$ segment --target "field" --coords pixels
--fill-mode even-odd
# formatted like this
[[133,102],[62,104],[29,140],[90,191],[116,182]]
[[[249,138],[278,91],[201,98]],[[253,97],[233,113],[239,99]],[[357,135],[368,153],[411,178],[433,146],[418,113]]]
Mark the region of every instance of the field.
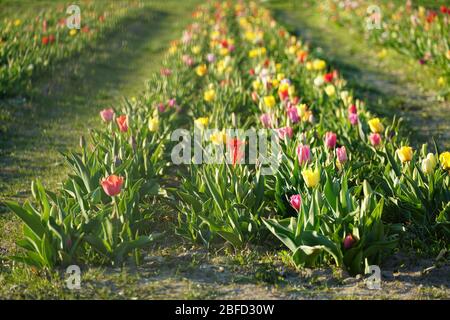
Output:
[[[450,295],[450,32],[450,4],[446,1],[414,1],[409,8],[404,1],[373,1],[382,12],[381,29],[366,30],[366,1],[354,1],[358,6],[341,7],[337,1],[221,1],[80,0],[81,27],[68,29],[67,1],[34,1],[0,0],[0,299],[448,299]],[[81,267],[81,289],[71,289],[66,281],[69,264]],[[371,277],[371,266],[380,270],[380,278]],[[271,143],[265,153],[262,145]]]

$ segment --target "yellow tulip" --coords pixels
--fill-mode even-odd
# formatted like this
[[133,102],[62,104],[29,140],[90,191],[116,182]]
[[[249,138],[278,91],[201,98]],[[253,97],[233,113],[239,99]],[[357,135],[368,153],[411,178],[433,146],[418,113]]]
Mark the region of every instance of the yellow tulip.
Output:
[[155,132],[159,130],[159,121],[158,117],[153,117],[155,118],[150,118],[148,123],[148,127],[151,132]]
[[368,121],[368,122],[370,129],[373,133],[381,133],[384,131],[384,127],[379,118],[374,118]]
[[442,153],[439,158],[439,160],[443,169],[446,170],[450,170],[450,152],[447,151],[447,152]]
[[330,97],[335,95],[336,91],[335,87],[332,85],[328,85],[325,87],[325,91],[328,96],[330,96]]
[[71,36],[75,36],[77,33],[77,29],[72,29],[69,31],[69,35]]
[[20,26],[22,22],[20,19],[16,19],[14,22],[14,26]]
[[326,65],[326,62],[323,60],[317,59],[312,62],[312,68],[317,71],[319,71],[325,69]]
[[201,50],[200,46],[193,46],[191,50],[193,54],[199,54]]
[[202,77],[206,74],[208,70],[206,64],[201,64],[203,65],[199,65],[196,69],[196,73],[198,76]]
[[203,129],[207,126],[209,122],[209,118],[207,117],[199,117],[201,118],[197,118],[194,122],[197,126],[198,127],[201,129]]
[[438,78],[438,85],[442,87],[444,86],[446,82],[445,78],[441,76],[441,77]]
[[275,106],[276,102],[275,98],[273,97],[275,96],[266,96],[262,99],[264,99],[264,104],[269,108],[271,108]]
[[397,154],[402,163],[409,161],[411,161],[411,160],[413,156],[413,150],[411,147],[407,146],[404,146],[397,150]]
[[214,89],[210,89],[204,92],[204,100],[207,102],[211,102],[215,100],[215,91]]
[[320,180],[320,172],[317,167],[314,171],[311,169],[304,169],[302,172],[302,176],[307,186],[308,187],[313,188],[317,186],[319,184]]
[[216,145],[220,145],[226,142],[226,134],[223,132],[217,132],[212,134],[211,133],[210,139],[212,143]]

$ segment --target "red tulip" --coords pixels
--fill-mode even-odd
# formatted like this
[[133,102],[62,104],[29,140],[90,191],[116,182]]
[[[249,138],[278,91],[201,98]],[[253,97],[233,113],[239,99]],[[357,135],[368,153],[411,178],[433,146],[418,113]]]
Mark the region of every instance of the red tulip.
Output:
[[126,115],[120,115],[116,120],[116,121],[121,132],[127,132],[128,130],[128,120]]
[[324,75],[324,81],[327,83],[329,83],[333,81],[334,75],[333,73],[328,73]]
[[292,195],[290,198],[290,203],[291,205],[295,210],[299,211],[301,205],[302,199],[300,194],[295,194],[297,195]]
[[240,140],[239,139],[235,137],[236,138],[227,139],[227,145],[231,154],[231,159],[233,166],[240,162],[240,161],[244,155],[244,151],[242,150],[242,146],[245,144],[244,141]]
[[446,14],[447,13],[449,9],[448,10],[445,6],[441,6],[440,9],[441,13]]
[[348,234],[345,238],[343,242],[344,249],[349,249],[353,246],[356,241],[351,234]]
[[111,175],[105,179],[101,179],[101,185],[104,191],[107,195],[112,197],[118,195],[121,191],[122,186],[124,181],[124,178],[119,176],[113,175]]
[[351,104],[348,109],[348,112],[351,114],[356,114],[357,112],[357,108],[355,104]]
[[43,38],[42,36],[42,44],[44,45],[48,45],[49,41],[49,37],[48,36],[44,36]]

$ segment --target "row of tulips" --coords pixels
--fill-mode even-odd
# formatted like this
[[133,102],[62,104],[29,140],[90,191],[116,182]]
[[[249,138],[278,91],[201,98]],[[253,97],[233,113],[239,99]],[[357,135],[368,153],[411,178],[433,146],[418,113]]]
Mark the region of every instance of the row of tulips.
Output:
[[[215,20],[209,23],[210,55],[226,56],[218,62],[228,61],[226,69],[219,63],[208,60],[195,69],[198,76],[206,79],[207,86],[216,88],[215,95],[219,100],[206,99],[206,108],[199,108],[194,123],[200,129],[216,127],[216,133],[210,136],[211,145],[224,144],[232,159],[231,164],[208,164],[191,166],[180,187],[175,192],[180,200],[178,233],[194,241],[199,241],[208,246],[222,239],[235,247],[267,241],[268,229],[291,250],[294,265],[314,265],[328,260],[354,273],[363,272],[368,264],[379,262],[383,254],[396,247],[399,236],[404,236],[405,225],[423,240],[442,241],[447,247],[449,238],[449,152],[429,153],[425,144],[418,153],[397,135],[399,123],[395,118],[392,124],[369,114],[362,101],[354,99],[337,71],[329,68],[325,61],[313,58],[299,39],[290,35],[273,20],[267,11],[253,3],[248,7],[240,3],[233,7],[225,5],[216,7]],[[271,128],[277,133],[283,153],[280,169],[274,176],[263,176],[259,165],[244,165],[239,160],[245,156],[246,144],[245,137],[226,137],[223,129],[228,127],[251,128]],[[224,50],[224,44],[233,43],[232,50]]]
[[[56,192],[47,191],[39,181],[32,184],[33,201],[27,201],[22,205],[12,201],[5,201],[6,205],[24,222],[23,237],[16,244],[22,249],[10,259],[39,268],[49,269],[70,264],[99,264],[120,265],[126,262],[140,263],[141,249],[150,245],[159,234],[154,233],[151,228],[158,195],[161,191],[160,182],[166,173],[169,158],[166,151],[170,149],[169,132],[186,122],[183,106],[192,102],[197,83],[190,68],[172,55],[165,60],[160,74],[154,74],[148,82],[150,88],[140,97],[125,101],[120,105],[102,110],[98,119],[104,123],[104,129],[91,131],[89,144],[83,136],[80,141],[81,151],[65,154],[65,159],[70,169],[69,177]],[[200,51],[202,39],[197,36],[189,40],[174,42],[169,52],[178,47],[180,52]],[[199,23],[194,23],[189,28],[193,33],[202,31]]]
[[[346,26],[355,28],[364,33],[369,40],[386,48],[391,48],[416,60],[421,64],[432,64],[441,72],[442,76],[437,79],[437,85],[442,88],[442,95],[448,94],[448,85],[450,78],[450,7],[442,6],[438,9],[428,9],[422,6],[414,7],[411,1],[405,1],[405,5],[375,1],[368,4],[364,1],[348,1],[329,0],[322,2],[310,1],[308,5],[314,7],[327,15],[330,20]],[[383,58],[388,52],[384,49],[379,52],[379,57]]]
[[131,10],[142,9],[145,3],[139,1],[127,1],[126,3],[103,1],[84,0],[78,3],[80,10],[80,29],[68,29],[66,21],[71,16],[66,13],[67,6],[62,3],[50,5],[36,15],[26,12],[13,18],[6,17],[0,21],[0,96],[20,93],[29,86],[31,77],[40,71],[47,69],[57,61],[72,56],[87,46],[92,44],[108,30],[112,30],[123,17],[130,14]]
[[[90,146],[82,139],[82,152],[65,155],[73,172],[58,193],[47,192],[39,182],[32,185],[34,201],[21,206],[12,202],[6,203],[25,223],[23,239],[17,243],[26,251],[15,259],[39,267],[52,267],[73,262],[120,264],[132,258],[138,263],[142,247],[149,245],[154,238],[151,221],[160,199],[178,209],[176,233],[189,240],[209,246],[228,244],[235,248],[256,244],[274,248],[276,237],[291,251],[293,264],[299,267],[328,263],[343,267],[354,273],[364,272],[366,266],[378,262],[408,235],[448,247],[450,236],[450,152],[428,151],[426,145],[416,151],[397,135],[399,121],[389,122],[369,114],[362,101],[355,99],[338,72],[312,56],[302,42],[277,24],[268,11],[252,2],[229,1],[205,4],[194,13],[195,22],[186,29],[181,40],[172,43],[159,75],[153,75],[147,92],[139,99],[125,102],[122,109],[108,108],[100,113],[106,129],[92,132]],[[229,133],[229,128],[250,131],[265,128],[275,131],[281,153],[276,155],[280,165],[271,175],[264,174],[263,163],[246,161],[250,146],[246,135]],[[196,163],[195,150],[188,154],[190,165],[174,165],[169,158],[179,146],[171,138],[171,132],[178,128],[194,129],[203,139],[199,148],[226,150],[221,156],[229,161]],[[175,169],[180,177],[179,185],[172,187]]]

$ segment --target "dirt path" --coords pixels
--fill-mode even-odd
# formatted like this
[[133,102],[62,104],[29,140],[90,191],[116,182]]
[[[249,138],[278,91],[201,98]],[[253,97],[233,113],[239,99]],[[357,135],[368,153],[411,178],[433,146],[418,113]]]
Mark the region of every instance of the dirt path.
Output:
[[421,65],[416,61],[390,50],[387,57],[383,60],[378,57],[381,48],[369,45],[362,35],[350,29],[331,23],[314,11],[300,4],[282,4],[275,1],[270,7],[278,21],[285,24],[287,28],[309,43],[317,55],[323,57],[339,70],[357,96],[365,100],[368,104],[369,109],[376,114],[388,117],[401,116],[405,121],[404,133],[408,134],[414,144],[425,142],[431,142],[433,136],[438,140],[441,147],[450,148],[450,102],[440,101],[436,98],[435,84],[439,76],[436,71]]

